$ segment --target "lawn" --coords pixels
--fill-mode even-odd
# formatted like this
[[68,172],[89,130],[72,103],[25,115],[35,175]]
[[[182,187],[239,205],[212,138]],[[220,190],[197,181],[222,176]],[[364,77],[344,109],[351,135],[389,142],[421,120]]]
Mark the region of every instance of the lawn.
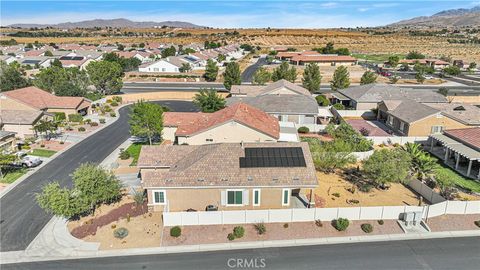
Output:
[[57,151],[42,149],[33,149],[32,152],[29,153],[29,155],[41,157],[49,157],[53,156],[56,152]]
[[142,145],[146,145],[145,144],[139,143],[134,143],[128,147],[125,151],[128,152],[133,159],[131,164],[129,165],[132,166],[136,166],[137,164],[141,149]]
[[1,179],[0,180],[1,183],[10,184],[14,182],[23,175],[27,172],[27,170],[22,168],[23,169],[18,169],[5,173],[3,178]]
[[442,174],[446,176],[444,177],[451,179],[455,184],[457,186],[464,189],[469,190],[473,192],[480,193],[480,182],[470,179],[464,177],[456,172],[450,168],[443,165],[443,164],[439,164],[441,165],[436,169],[436,174]]
[[366,60],[378,63],[383,63],[388,60],[389,57],[393,55],[395,55],[399,56],[400,60],[404,58],[404,55],[400,54],[352,54],[352,56],[358,59]]

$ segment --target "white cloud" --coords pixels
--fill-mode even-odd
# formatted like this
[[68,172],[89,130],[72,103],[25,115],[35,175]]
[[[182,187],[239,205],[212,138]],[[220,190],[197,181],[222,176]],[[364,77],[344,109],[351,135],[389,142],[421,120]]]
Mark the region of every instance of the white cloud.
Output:
[[337,5],[337,3],[335,2],[328,2],[320,4],[321,7],[336,7]]
[[358,8],[357,10],[360,12],[364,12],[370,10],[370,8]]

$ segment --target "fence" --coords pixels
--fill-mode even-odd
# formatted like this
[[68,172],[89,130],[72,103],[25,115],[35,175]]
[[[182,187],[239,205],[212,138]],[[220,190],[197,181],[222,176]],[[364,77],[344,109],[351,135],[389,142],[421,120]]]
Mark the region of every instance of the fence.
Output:
[[376,117],[375,113],[370,110],[338,110],[333,107],[331,109],[332,114],[337,118],[354,117],[361,117],[367,119],[375,119]]
[[394,220],[398,219],[406,212],[419,211],[423,212],[423,217],[427,218],[448,214],[480,214],[480,201],[446,201],[428,206],[389,206],[367,207],[335,208],[315,208],[303,209],[299,208],[289,209],[259,210],[212,211],[212,212],[163,212],[164,225],[169,226],[229,224],[247,224],[263,222],[265,223],[286,222],[306,222],[318,220],[329,221],[339,218],[347,218],[351,220]]
[[373,141],[374,145],[387,144],[393,144],[397,143],[401,145],[403,145],[407,143],[407,142],[412,143],[420,143],[428,141],[428,137],[409,137],[393,136],[389,137],[385,136],[386,137],[378,136],[367,136],[366,138]]
[[309,128],[309,131],[314,133],[321,132],[325,131],[327,125],[311,124],[296,124],[295,122],[295,128],[297,129],[301,127],[305,127]]
[[429,187],[420,181],[416,179],[412,179],[408,184],[408,186],[412,188],[414,190],[424,198],[433,204],[441,203],[446,201],[446,199]]

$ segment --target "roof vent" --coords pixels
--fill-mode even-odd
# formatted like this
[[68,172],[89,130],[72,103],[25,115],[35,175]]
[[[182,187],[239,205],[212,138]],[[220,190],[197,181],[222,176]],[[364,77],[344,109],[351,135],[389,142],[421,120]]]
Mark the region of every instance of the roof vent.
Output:
[[225,182],[229,180],[227,178],[223,178],[222,177],[221,181]]
[[299,181],[299,178],[297,177],[295,177],[291,180],[295,181]]
[[455,111],[465,111],[465,110],[464,106],[459,106],[457,107],[456,107],[452,110]]
[[273,178],[272,180],[276,182],[277,180],[278,182],[278,178]]
[[252,176],[248,176],[247,179],[249,181],[253,181],[253,177]]
[[174,180],[172,179],[166,179],[165,182],[172,182]]
[[199,182],[204,182],[206,180],[204,179],[200,178],[196,180]]

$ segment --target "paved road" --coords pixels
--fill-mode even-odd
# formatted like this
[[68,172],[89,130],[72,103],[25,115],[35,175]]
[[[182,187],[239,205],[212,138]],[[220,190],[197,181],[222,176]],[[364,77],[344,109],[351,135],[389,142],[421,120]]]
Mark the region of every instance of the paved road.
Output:
[[241,75],[241,81],[245,83],[251,83],[253,79],[253,76],[257,69],[263,65],[267,64],[266,57],[260,57],[255,63],[247,67]]
[[[0,199],[0,210],[1,214],[0,227],[0,251],[5,251],[24,250],[52,217],[43,211],[38,205],[35,200],[35,193],[41,192],[41,187],[52,181],[58,181],[63,186],[71,186],[71,180],[70,175],[81,163],[88,162],[92,162],[99,163],[104,159],[115,149],[129,137],[128,114],[128,106],[120,109],[120,118],[114,123],[77,144],[50,162],[19,184]],[[190,102],[182,101],[165,101],[157,103],[170,107],[174,111],[192,111],[196,110],[195,106]]]
[[[109,269],[113,270],[122,269],[168,269],[172,270],[181,269],[253,269],[257,268],[272,269],[357,269],[373,270],[396,269],[449,269],[476,270],[480,264],[480,237],[473,237],[469,238],[459,238],[401,241],[332,245],[305,246],[282,248],[253,249],[230,251],[223,251],[199,253],[111,257],[62,261],[41,262],[7,265],[3,265],[3,270],[12,269],[80,269]],[[244,266],[246,261],[254,264],[250,267],[240,267],[237,260]]]
[[145,83],[141,82],[135,83],[129,82],[125,82],[123,87],[120,91],[126,94],[131,93],[153,92],[160,91],[197,91],[204,88],[211,88],[216,89],[219,91],[226,91],[225,87],[220,83],[195,82],[187,83],[179,83],[157,82]]

